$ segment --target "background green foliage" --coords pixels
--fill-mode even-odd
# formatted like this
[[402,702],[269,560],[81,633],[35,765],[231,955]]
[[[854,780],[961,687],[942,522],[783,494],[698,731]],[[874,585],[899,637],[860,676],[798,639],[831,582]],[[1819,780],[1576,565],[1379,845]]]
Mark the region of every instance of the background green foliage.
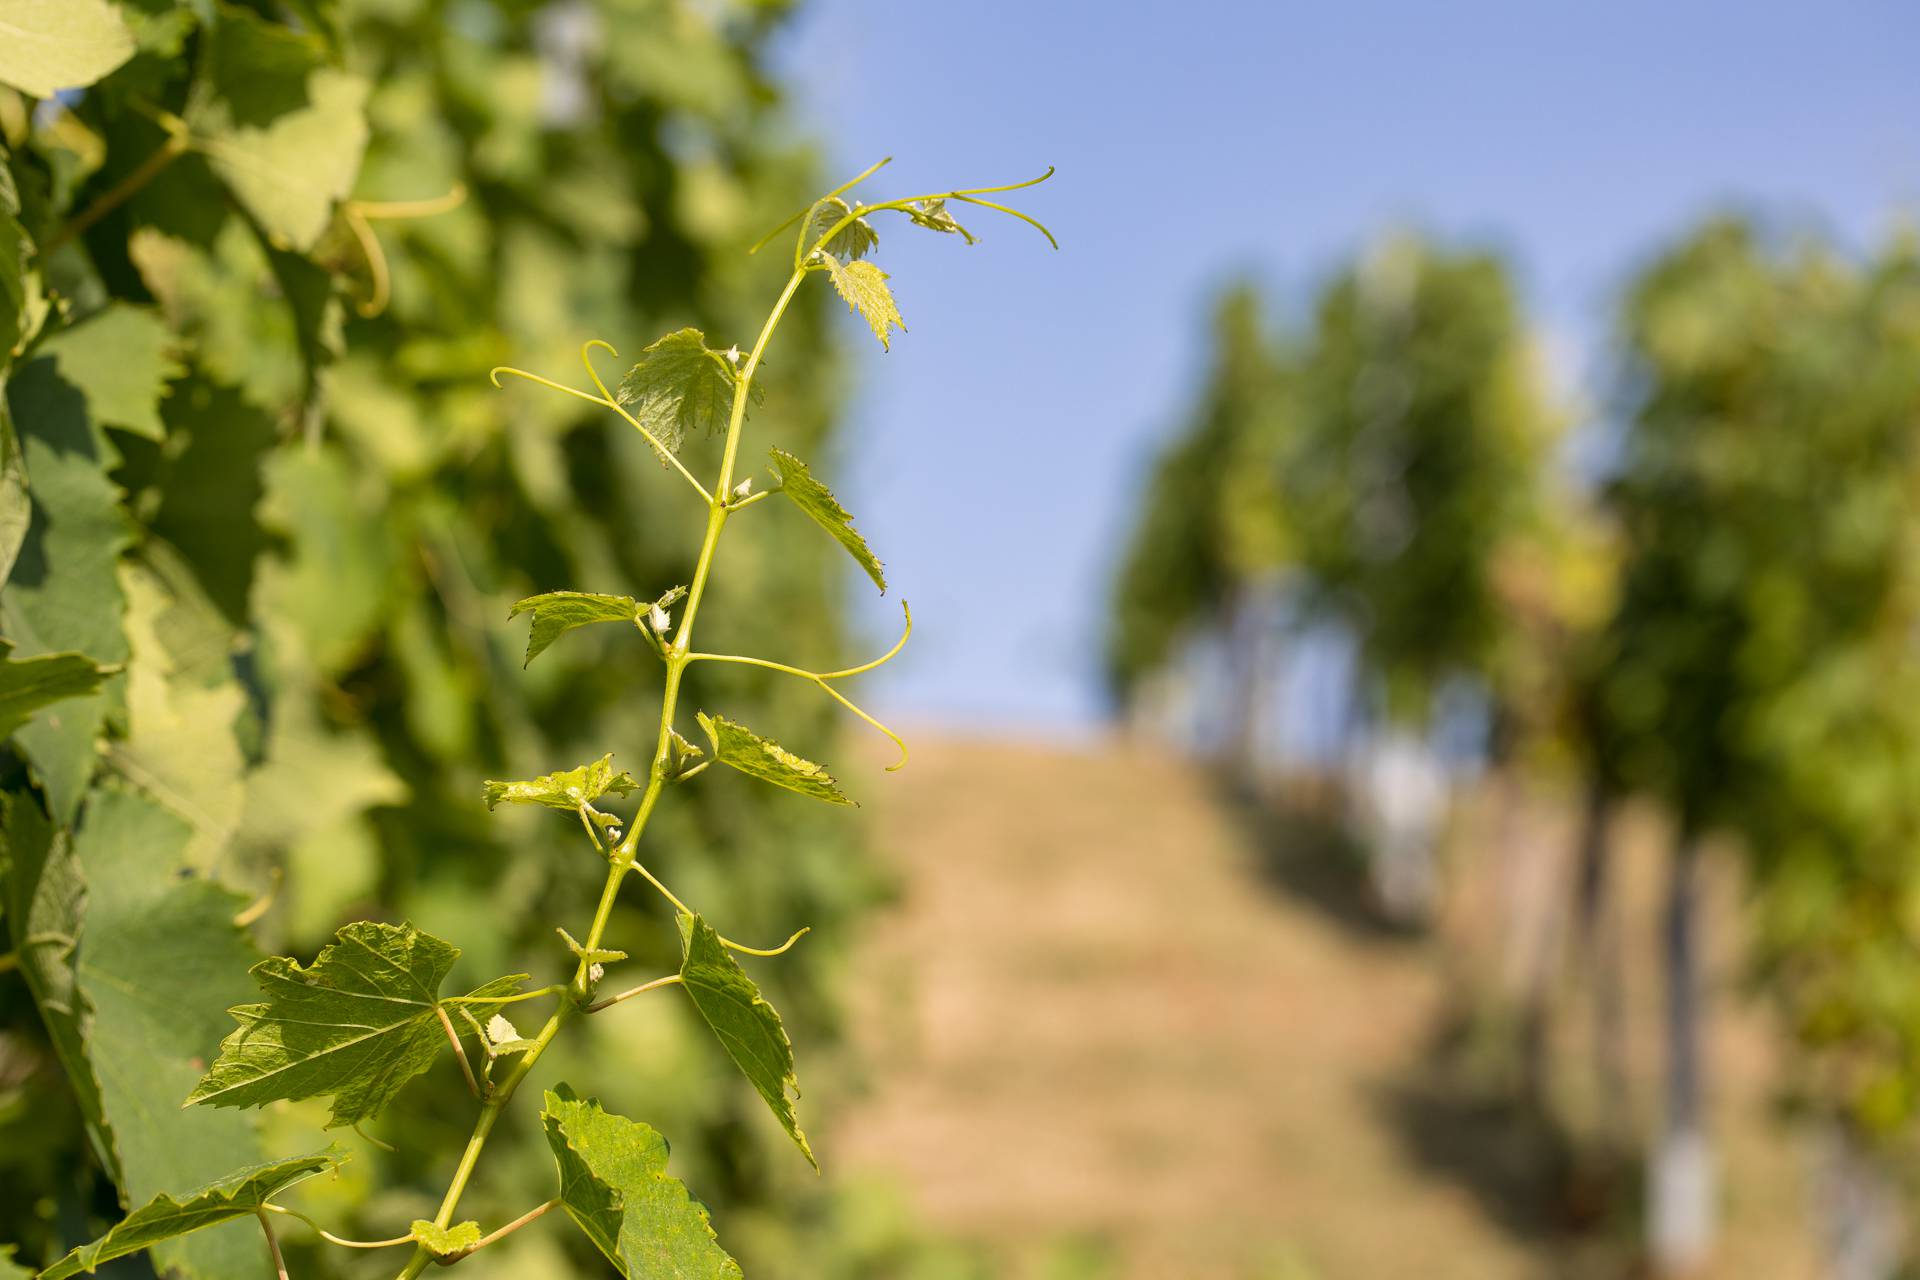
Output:
[[1142,676],[1168,663],[1196,630],[1226,625],[1253,585],[1291,573],[1306,616],[1335,619],[1359,638],[1369,681],[1379,683],[1391,717],[1423,726],[1437,688],[1450,677],[1476,677],[1500,694],[1511,661],[1500,593],[1501,565],[1548,531],[1543,474],[1559,421],[1538,384],[1535,354],[1503,262],[1493,255],[1398,238],[1384,243],[1322,286],[1308,332],[1276,339],[1265,331],[1259,293],[1243,285],[1223,296],[1213,324],[1212,367],[1191,415],[1155,467],[1115,590],[1107,658],[1111,684],[1124,697]]
[[[7,744],[5,922],[20,968],[0,979],[0,1233],[30,1261],[51,1257],[144,1199],[304,1145],[312,1115],[179,1109],[261,952],[311,955],[344,918],[410,919],[461,944],[453,986],[512,970],[550,971],[568,957],[539,921],[586,917],[601,877],[569,825],[480,803],[483,777],[532,777],[627,744],[615,766],[643,765],[657,662],[628,636],[583,632],[523,673],[524,621],[508,623],[512,600],[563,586],[650,597],[687,578],[695,542],[686,494],[624,423],[530,387],[486,385],[493,364],[563,371],[587,337],[606,337],[626,353],[685,323],[727,342],[752,336],[771,266],[738,250],[820,186],[811,151],[780,128],[762,53],[784,4],[617,0],[549,6],[500,0],[309,0],[283,5],[97,0],[109,38],[64,106],[0,89],[6,151],[0,243],[0,354],[12,348],[0,486],[0,549],[9,552],[0,626],[17,659],[70,650],[117,669],[92,695],[57,703]],[[843,823],[725,770],[656,818],[653,868],[745,939],[816,930],[769,979],[795,1039],[816,1047],[832,1032],[836,928],[877,889]],[[730,1226],[729,1244],[758,1275],[795,1274],[787,1234],[818,1211],[782,1185],[780,1215],[756,1215],[792,1162],[759,1100],[698,1042],[687,1011],[637,1002],[632,1017],[597,1019],[557,1065],[675,1136],[674,1167]],[[729,540],[706,614],[713,646],[836,666],[848,652],[832,600],[845,566],[826,539],[789,536],[799,515],[772,507]],[[343,1230],[376,1237],[429,1210],[470,1119],[461,1091],[414,1085],[376,1129],[397,1151],[358,1141],[346,1174],[312,1193]],[[822,464],[837,378],[817,293],[791,313],[756,431]],[[798,683],[715,663],[699,673],[703,699],[754,708],[754,725],[802,751],[824,755],[831,708]],[[552,1166],[540,1134],[517,1126],[468,1201],[488,1221],[546,1198]],[[239,1223],[155,1252],[181,1274],[224,1280],[265,1268],[257,1230]],[[569,1273],[562,1233],[526,1231],[468,1268],[517,1275]],[[635,896],[612,932],[656,945],[637,964],[677,968],[672,930]],[[301,1274],[357,1274],[377,1261],[308,1255],[292,1232]],[[462,189],[463,203],[413,217],[379,202],[431,201]],[[88,226],[74,219],[125,182],[139,189]],[[231,921],[258,894],[272,899],[250,930]],[[690,440],[689,466],[716,446]]]
[[1303,413],[1312,438],[1300,448],[1285,491],[1295,520],[1307,531],[1301,542],[1305,567],[1361,641],[1364,664],[1383,685],[1389,717],[1424,726],[1438,686],[1450,676],[1493,677],[1502,633],[1495,567],[1518,535],[1538,520],[1539,485],[1554,421],[1535,383],[1531,339],[1523,327],[1505,263],[1493,255],[1393,239],[1331,283],[1320,300],[1303,376]]
[[1915,933],[1915,847],[1920,838],[1920,713],[1913,642],[1920,624],[1920,566],[1913,513],[1920,465],[1920,264],[1910,243],[1894,243],[1871,261],[1851,261],[1815,242],[1783,248],[1740,222],[1706,225],[1652,264],[1628,299],[1623,318],[1637,417],[1611,504],[1619,514],[1626,568],[1621,608],[1607,634],[1597,726],[1613,773],[1663,798],[1686,830],[1740,835],[1757,889],[1757,960],[1790,1032],[1808,1053],[1800,1058],[1800,1101],[1833,1109],[1870,1135],[1895,1136],[1920,1107],[1920,956]]

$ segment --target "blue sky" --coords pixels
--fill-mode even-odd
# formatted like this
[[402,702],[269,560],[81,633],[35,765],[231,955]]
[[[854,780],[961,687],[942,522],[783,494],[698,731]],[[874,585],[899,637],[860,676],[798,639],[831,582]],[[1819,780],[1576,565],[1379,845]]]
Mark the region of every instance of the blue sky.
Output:
[[[885,356],[870,341],[856,347],[859,391],[841,489],[916,614],[916,639],[873,699],[904,722],[1061,736],[1087,731],[1103,714],[1096,677],[1104,593],[1140,477],[1205,365],[1202,324],[1212,291],[1239,271],[1256,273],[1284,307],[1302,307],[1316,280],[1382,230],[1409,226],[1501,246],[1512,254],[1536,322],[1570,385],[1599,363],[1609,301],[1633,265],[1704,213],[1733,204],[1868,244],[1920,209],[1920,5],[1896,4],[1413,3],[928,3],[923,0],[811,0],[780,50],[806,126],[828,141],[836,167],[849,175],[885,154],[897,161],[863,191],[882,196],[1015,180],[1056,164],[1056,179],[1024,197],[1064,243],[1057,255],[1026,227],[987,216],[971,218],[980,246],[884,225],[881,254],[909,328]],[[890,632],[898,615],[866,592],[860,607],[875,636]]]

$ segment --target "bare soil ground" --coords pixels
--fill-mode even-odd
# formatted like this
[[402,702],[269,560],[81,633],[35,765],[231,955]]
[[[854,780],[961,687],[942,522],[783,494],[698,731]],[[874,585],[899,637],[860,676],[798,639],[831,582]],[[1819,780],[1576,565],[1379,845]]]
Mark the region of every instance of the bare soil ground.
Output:
[[[1457,1048],[1462,1010],[1509,980],[1514,957],[1531,945],[1511,921],[1538,919],[1515,900],[1562,894],[1567,859],[1550,848],[1522,873],[1483,837],[1513,815],[1470,811],[1454,844],[1450,895],[1436,934],[1410,938],[1376,926],[1345,873],[1304,829],[1252,819],[1191,766],[1161,752],[1111,744],[1074,751],[985,742],[923,742],[884,800],[879,842],[901,878],[901,901],[880,920],[855,965],[854,1030],[874,1083],[831,1134],[837,1164],[896,1177],[930,1228],[991,1243],[1007,1276],[1047,1275],[1063,1238],[1092,1242],[1099,1272],[1128,1277],[1419,1277],[1428,1280],[1634,1275],[1631,1221],[1577,1233],[1562,1202],[1553,1136],[1475,1091]],[[1765,1042],[1754,1014],[1739,1012],[1724,971],[1714,1034],[1727,1241],[1709,1277],[1810,1277],[1801,1153],[1769,1116]],[[1656,1092],[1658,993],[1651,964],[1660,843],[1640,835],[1624,840],[1637,1114],[1604,1119],[1631,1142],[1645,1133]],[[1550,805],[1535,844],[1563,843]]]

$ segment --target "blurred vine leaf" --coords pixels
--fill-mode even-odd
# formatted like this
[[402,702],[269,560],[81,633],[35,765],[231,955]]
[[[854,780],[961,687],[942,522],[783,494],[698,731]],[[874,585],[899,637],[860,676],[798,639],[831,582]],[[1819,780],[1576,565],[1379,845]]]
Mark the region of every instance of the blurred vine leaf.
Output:
[[[124,600],[118,579],[117,559],[132,542],[133,526],[120,504],[120,491],[107,474],[111,461],[105,443],[88,420],[84,394],[58,375],[53,360],[34,359],[17,369],[8,386],[9,408],[18,424],[34,509],[33,532],[22,546],[6,591],[0,594],[0,624],[21,658],[62,651],[81,652],[103,666],[124,662],[129,652],[122,626]],[[95,742],[108,712],[111,684],[94,695],[74,700],[20,729],[14,736],[45,786],[55,819],[70,824],[95,765]]]
[[74,959],[83,910],[85,887],[68,833],[52,825],[35,797],[25,792],[0,793],[0,812],[5,838],[0,847],[0,903],[16,946],[19,968],[78,1103],[93,1156],[118,1179],[118,1156],[105,1125],[98,1078],[86,1055],[81,1026],[82,1007],[77,988]]
[[[334,1099],[328,1127],[349,1125],[376,1115],[408,1081],[427,1070],[446,1042],[439,1015],[440,987],[460,953],[457,947],[412,926],[359,921],[342,927],[309,967],[287,957],[269,957],[250,971],[268,1000],[229,1009],[240,1025],[222,1042],[220,1055],[186,1102],[238,1107],[327,1095]],[[525,974],[491,982],[474,994],[499,994],[513,987]]]
[[704,918],[683,913],[678,917],[684,945],[681,978],[696,1008],[725,1049],[817,1172],[819,1165],[796,1118],[792,1100],[799,1095],[791,1045],[779,1015]]
[[712,744],[716,759],[739,771],[782,788],[831,803],[851,806],[854,802],[838,789],[836,780],[820,765],[791,753],[779,745],[730,720],[700,712],[696,718]]
[[666,1140],[648,1125],[605,1111],[596,1098],[581,1099],[563,1084],[546,1093],[542,1122],[557,1164],[562,1205],[567,1214],[627,1280],[670,1276],[693,1280],[739,1280],[742,1270],[717,1242],[704,1207],[690,1196],[684,1185],[666,1172],[669,1150]]
[[[128,605],[124,623],[130,649],[125,678],[125,733],[107,744],[105,754],[111,768],[132,781],[191,826],[194,835],[186,863],[199,869],[213,866],[241,828],[246,802],[248,762],[235,730],[246,709],[246,696],[229,662],[237,641],[227,621],[201,592],[184,566],[172,564],[165,575],[150,562],[123,561],[119,580]],[[150,542],[147,555],[158,559],[167,549]]]
[[0,737],[8,736],[41,708],[65,699],[94,693],[106,672],[90,659],[78,653],[49,654],[19,661],[9,659],[12,645],[0,639]]
[[153,1197],[98,1240],[78,1248],[40,1274],[40,1280],[62,1280],[95,1270],[103,1263],[239,1217],[251,1216],[280,1192],[312,1175],[338,1166],[341,1158],[331,1150],[323,1153],[261,1163],[241,1169],[178,1197],[163,1194]]
[[685,327],[651,343],[621,381],[617,394],[618,402],[629,407],[636,418],[668,448],[677,450],[689,434],[718,432],[726,428],[738,375],[728,355],[707,347],[702,331]]
[[0,0],[0,83],[9,84],[33,97],[46,98],[63,89],[83,88],[98,81],[126,62],[136,52],[135,40],[118,7],[105,0]]
[[114,302],[76,324],[51,336],[37,346],[36,356],[52,357],[63,381],[84,391],[90,420],[99,425],[117,427],[157,442],[166,434],[159,407],[168,383],[184,371],[171,354],[178,341],[162,317],[152,310]]
[[777,448],[772,450],[773,468],[787,497],[843,546],[883,593],[887,590],[883,566],[860,533],[852,526],[852,517],[840,504],[832,492],[812,475],[806,464],[793,455]]
[[328,226],[335,204],[350,193],[369,135],[364,109],[369,87],[357,77],[327,65],[323,41],[259,17],[248,10],[222,4],[211,37],[207,71],[208,94],[189,113],[190,123],[214,170],[274,243],[303,253],[313,248]]

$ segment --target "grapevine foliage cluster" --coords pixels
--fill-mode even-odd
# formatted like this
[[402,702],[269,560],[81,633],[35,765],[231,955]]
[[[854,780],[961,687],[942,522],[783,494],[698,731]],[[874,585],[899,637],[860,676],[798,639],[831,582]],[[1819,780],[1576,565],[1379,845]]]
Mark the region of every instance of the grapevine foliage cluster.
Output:
[[[540,1113],[544,1156],[474,1173],[496,1118],[563,1026],[672,986],[804,1156],[786,1025],[831,1026],[817,960],[788,968],[781,1019],[734,957],[785,952],[731,942],[685,904],[696,899],[744,933],[796,914],[830,925],[873,891],[832,829],[739,787],[685,785],[715,763],[801,794],[846,803],[838,782],[767,735],[820,735],[845,682],[885,660],[830,671],[689,647],[702,600],[726,641],[831,650],[830,555],[768,517],[739,522],[724,576],[710,573],[721,526],[775,493],[820,523],[880,586],[884,570],[804,461],[824,439],[832,370],[819,295],[798,285],[820,274],[886,343],[903,326],[874,250],[876,211],[971,244],[954,211],[1004,207],[973,191],[854,206],[845,187],[801,213],[794,273],[761,339],[785,316],[778,392],[763,405],[752,356],[701,335],[749,330],[756,264],[733,249],[766,211],[811,188],[811,160],[766,125],[778,95],[760,72],[762,45],[786,6],[764,2],[726,13],[664,0],[551,7],[461,0],[304,0],[277,6],[190,0],[0,0],[0,569],[0,674],[4,1042],[0,1145],[0,1273],[74,1274],[143,1251],[164,1274],[225,1279],[277,1267],[333,1274],[326,1249],[409,1248],[405,1274],[472,1255],[558,1208],[626,1275],[736,1272],[679,1175],[731,1206],[769,1195],[752,1122],[708,1071],[647,1076],[683,1141],[673,1159],[655,1130],[556,1087]],[[446,1187],[443,1210],[381,1240],[287,1230],[289,1189],[304,1182],[314,1211],[395,1223],[379,1178]],[[609,389],[587,346],[589,390],[547,395],[500,360],[551,368],[589,332],[640,332],[667,329]],[[647,686],[664,690],[657,750],[629,772],[602,754]],[[507,606],[530,589],[583,580],[687,583],[651,598],[550,590],[512,608],[532,629],[508,651]],[[649,880],[679,923],[662,939],[623,928],[651,912],[617,887]],[[748,406],[781,448],[756,483],[738,453]],[[680,674],[698,662],[715,712],[675,724]],[[595,896],[557,853],[569,832],[609,873]],[[691,486],[707,518],[686,535],[658,516]],[[422,922],[333,926],[377,899]],[[566,979],[537,987],[511,961],[566,956]],[[596,1050],[556,1054],[575,1072],[635,1033],[595,1029]],[[305,1124],[340,1126],[356,1140],[313,1152]],[[479,917],[490,927],[458,949],[438,935]],[[492,1231],[452,1212],[469,1185]],[[612,989],[605,977],[658,967],[661,977]],[[634,855],[650,820],[660,847],[643,868]],[[530,825],[513,810],[564,811],[565,821]],[[459,1092],[408,1087],[430,1073]]]

